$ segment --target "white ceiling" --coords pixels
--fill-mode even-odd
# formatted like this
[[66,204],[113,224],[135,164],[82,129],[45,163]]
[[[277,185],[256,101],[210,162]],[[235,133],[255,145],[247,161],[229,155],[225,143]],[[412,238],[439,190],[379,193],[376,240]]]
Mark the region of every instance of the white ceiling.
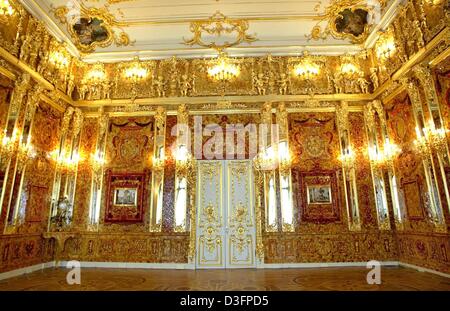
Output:
[[[60,24],[51,12],[51,6],[55,7],[67,5],[69,1],[81,1],[85,7],[103,7],[107,5],[110,12],[115,16],[118,21],[126,23],[130,26],[122,28],[135,42],[134,46],[118,47],[114,45],[104,48],[99,48],[93,53],[83,57],[86,61],[117,61],[127,59],[139,54],[142,58],[163,58],[175,55],[181,57],[202,57],[212,55],[216,52],[197,46],[190,47],[182,43],[184,38],[190,39],[192,35],[189,30],[191,20],[206,19],[218,11],[231,18],[243,18],[248,19],[250,27],[248,33],[255,34],[258,40],[250,44],[244,43],[236,47],[228,49],[229,54],[236,56],[264,55],[270,53],[277,55],[296,55],[306,49],[314,53],[334,55],[361,50],[361,46],[354,45],[348,40],[340,40],[330,37],[323,41],[308,40],[306,36],[318,22],[318,18],[324,11],[330,0],[283,0],[279,1],[269,0],[126,0],[20,0],[33,15],[45,22],[53,34],[63,41],[71,41],[65,25]],[[385,17],[381,21],[380,25],[388,22],[400,0],[394,0]],[[76,48],[70,43],[73,53],[77,53]],[[120,2],[111,4],[107,2]]]

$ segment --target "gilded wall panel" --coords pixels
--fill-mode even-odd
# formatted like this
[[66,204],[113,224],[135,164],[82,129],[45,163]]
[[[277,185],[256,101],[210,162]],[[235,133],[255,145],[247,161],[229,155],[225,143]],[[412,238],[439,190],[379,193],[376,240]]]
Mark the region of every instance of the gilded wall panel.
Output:
[[[16,232],[25,233],[41,233],[46,231],[48,216],[48,211],[50,204],[50,199],[55,166],[48,156],[48,153],[56,149],[58,144],[60,125],[60,114],[45,103],[41,102],[35,114],[33,126],[31,134],[32,140],[32,144],[36,151],[36,156],[27,166],[24,177],[21,195],[21,212],[25,214],[24,223],[20,223]],[[18,191],[12,195],[18,195]],[[19,189],[19,185],[17,185],[17,191]]]

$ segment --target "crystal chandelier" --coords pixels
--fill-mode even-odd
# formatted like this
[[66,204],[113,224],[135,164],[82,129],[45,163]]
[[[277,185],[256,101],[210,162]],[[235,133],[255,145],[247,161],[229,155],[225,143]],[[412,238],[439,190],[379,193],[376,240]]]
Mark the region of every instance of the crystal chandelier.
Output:
[[234,79],[239,76],[240,72],[239,66],[234,63],[228,57],[225,53],[221,52],[218,57],[218,58],[212,61],[211,65],[208,69],[208,76],[214,80],[221,82],[225,82],[230,81]]

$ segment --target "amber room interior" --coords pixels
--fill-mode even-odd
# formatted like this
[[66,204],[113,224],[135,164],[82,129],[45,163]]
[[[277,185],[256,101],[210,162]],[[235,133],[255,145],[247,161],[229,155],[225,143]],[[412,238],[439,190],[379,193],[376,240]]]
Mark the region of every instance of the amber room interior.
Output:
[[[200,5],[187,0],[99,0],[0,0],[0,290],[74,290],[66,278],[67,271],[79,264],[83,279],[76,289],[101,290],[127,289],[146,290],[379,290],[450,290],[450,4],[449,0],[249,1],[206,0]],[[382,283],[371,284],[365,276],[377,263],[381,268]]]

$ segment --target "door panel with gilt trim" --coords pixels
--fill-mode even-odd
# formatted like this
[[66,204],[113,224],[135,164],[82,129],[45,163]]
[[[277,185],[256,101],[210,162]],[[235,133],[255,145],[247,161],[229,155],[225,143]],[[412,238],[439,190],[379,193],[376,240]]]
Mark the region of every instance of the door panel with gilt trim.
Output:
[[198,204],[197,211],[197,246],[196,263],[198,268],[225,268],[224,239],[224,233],[223,182],[223,161],[199,161],[197,179],[198,183],[197,190],[197,200]]
[[252,165],[251,161],[240,161],[199,161],[197,180],[197,244],[196,264],[197,268],[240,268],[255,267],[255,221],[253,195],[253,184]]
[[226,237],[227,251],[226,266],[229,268],[243,268],[255,266],[255,221],[253,197],[253,187],[252,164],[250,161],[228,161],[226,164],[226,174],[227,178],[226,193],[226,204],[227,208],[226,219]]

